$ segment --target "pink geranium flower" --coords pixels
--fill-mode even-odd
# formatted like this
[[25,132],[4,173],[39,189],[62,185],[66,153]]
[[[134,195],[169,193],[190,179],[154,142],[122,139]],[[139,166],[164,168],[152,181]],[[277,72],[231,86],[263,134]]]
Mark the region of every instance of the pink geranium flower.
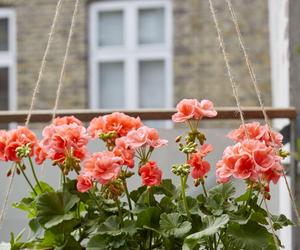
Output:
[[96,180],[101,184],[106,184],[115,179],[119,176],[120,168],[120,167],[123,163],[123,161],[121,157],[116,157],[113,152],[107,151],[103,151],[105,152],[101,152],[95,153],[90,157],[84,161],[84,167],[83,171],[84,175],[88,176]]
[[141,175],[142,179],[142,184],[145,186],[156,186],[160,185],[162,178],[162,172],[160,168],[158,166],[156,162],[152,161],[151,161],[143,165],[139,170],[139,174]]
[[77,182],[76,186],[78,191],[83,193],[88,191],[93,187],[93,183],[91,179],[91,178],[88,177],[83,175],[79,175],[77,178]]
[[114,112],[114,113],[96,118],[95,118],[90,122],[90,126],[88,127],[88,131],[92,137],[93,138],[98,138],[101,133],[105,133],[114,132],[116,133],[118,138],[119,137],[126,136],[129,131],[135,129],[137,129],[142,126],[142,124],[140,118],[134,118],[119,112]]
[[135,149],[139,148],[143,146],[149,146],[153,148],[157,148],[163,146],[167,144],[167,140],[161,139],[160,138],[158,133],[156,129],[147,127],[148,126],[143,126],[136,130],[133,130],[129,132],[125,138],[126,144],[129,147]]
[[[42,152],[46,153],[48,158],[57,163],[63,164],[68,157],[73,157],[79,160],[83,160],[88,154],[86,146],[88,142],[88,135],[86,130],[75,117],[64,117],[62,118],[56,118],[55,123],[49,126],[45,127],[42,134],[43,138],[40,143],[41,150],[38,150],[37,154],[38,153]],[[60,125],[54,125],[58,123]]]
[[259,178],[260,180],[269,182],[272,181],[276,182],[276,178],[282,174],[277,170],[282,169],[280,161],[281,159],[275,152],[272,147],[268,146],[263,142],[256,140],[252,140],[248,141],[237,142],[234,146],[230,146],[226,148],[223,154],[222,160],[217,163],[217,171],[216,169],[217,180],[222,183],[229,181],[229,178],[232,176],[239,179],[248,180],[252,181],[259,182]]
[[[283,138],[281,134],[277,132],[269,130],[267,125],[262,126],[259,122],[253,122],[245,125],[248,134],[250,139],[254,139],[263,142],[268,146],[270,146],[278,148],[282,147],[282,140]],[[232,131],[226,136],[236,142],[240,142],[247,139],[245,128],[242,124],[238,129]]]
[[8,132],[4,130],[0,130],[0,160],[2,161],[6,161],[8,160],[5,153],[5,149],[7,142],[8,136]]
[[34,149],[37,144],[37,139],[35,135],[32,131],[27,128],[22,126],[17,126],[19,127],[8,132],[6,136],[7,136],[6,143],[4,151],[4,158],[11,161],[20,161],[20,159],[17,155],[16,151],[18,147],[23,147],[21,146],[29,145],[31,151],[29,156],[32,156],[34,153]]
[[115,156],[121,157],[124,162],[123,164],[129,167],[129,168],[133,168],[134,166],[134,161],[135,151],[132,149],[126,146],[125,136],[120,138],[116,139],[116,145],[114,149],[113,150],[113,154],[114,152]]
[[176,107],[177,111],[172,117],[173,122],[184,122],[191,119],[195,119],[198,120],[204,117],[214,117],[218,114],[217,113],[212,102],[208,100],[203,100],[199,102],[195,99],[183,99],[178,103]]

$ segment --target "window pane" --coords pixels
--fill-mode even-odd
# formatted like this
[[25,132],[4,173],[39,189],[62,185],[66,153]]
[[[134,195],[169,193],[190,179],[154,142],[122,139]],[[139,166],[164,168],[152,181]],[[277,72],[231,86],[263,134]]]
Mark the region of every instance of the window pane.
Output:
[[165,106],[165,65],[163,60],[156,60],[154,61],[141,61],[139,64],[139,106],[142,108],[161,108]]
[[8,110],[8,86],[9,76],[9,72],[8,68],[0,68],[0,110]]
[[152,9],[143,9],[139,10],[139,21],[138,25],[139,37],[139,44],[153,44],[162,43],[164,42],[165,32],[164,12],[164,8],[154,8]]
[[99,79],[100,89],[99,87],[100,93],[100,108],[124,108],[124,62],[110,62],[108,63],[99,63]]
[[8,50],[8,19],[6,18],[1,18],[0,21],[0,51]]
[[123,12],[121,11],[112,11],[108,12],[99,12],[98,21],[98,45],[101,46],[109,46],[122,45],[123,43]]

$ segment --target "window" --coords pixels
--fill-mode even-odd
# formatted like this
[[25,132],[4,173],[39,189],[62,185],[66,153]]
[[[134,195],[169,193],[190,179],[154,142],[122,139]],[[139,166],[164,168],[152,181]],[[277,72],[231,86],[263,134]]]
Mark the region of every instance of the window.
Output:
[[0,110],[14,110],[16,107],[16,59],[15,44],[16,40],[15,21],[15,14],[13,9],[7,8],[0,8]]
[[95,2],[90,5],[89,35],[90,49],[89,53],[90,81],[90,108],[96,108],[118,109],[123,108],[164,108],[171,107],[173,94],[172,86],[172,17],[171,0],[137,0],[133,1],[117,1]]

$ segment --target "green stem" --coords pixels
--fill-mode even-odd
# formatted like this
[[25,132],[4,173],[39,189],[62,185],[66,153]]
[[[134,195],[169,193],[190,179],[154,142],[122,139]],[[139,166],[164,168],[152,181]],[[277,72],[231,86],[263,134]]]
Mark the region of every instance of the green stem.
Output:
[[208,197],[208,193],[207,193],[205,185],[204,180],[202,180],[201,183],[204,193],[205,196]]
[[17,163],[17,164],[25,179],[31,188],[35,195],[37,195],[37,193],[34,189],[34,188],[29,179],[25,173],[23,169],[23,166],[20,165],[20,163]]
[[28,156],[28,158],[30,165],[34,178],[36,182],[39,187],[40,191],[43,192],[43,190],[38,179],[36,175],[36,172],[35,172],[32,160],[30,156]]
[[181,183],[182,193],[182,197],[184,205],[187,215],[188,218],[191,218],[190,212],[188,206],[186,198],[185,188],[186,186],[187,176],[182,177],[182,176],[180,177]]
[[128,203],[129,208],[130,212],[131,220],[134,220],[133,215],[131,212],[132,212],[132,205],[129,192],[128,189],[127,182],[125,178],[122,182],[123,184],[124,189]]
[[153,233],[151,229],[150,233],[149,242],[149,250],[152,250],[152,241]]
[[120,201],[118,199],[114,200],[116,201],[116,203],[118,210],[118,214],[120,221],[120,227],[124,226],[123,225],[123,222],[122,209],[120,205]]

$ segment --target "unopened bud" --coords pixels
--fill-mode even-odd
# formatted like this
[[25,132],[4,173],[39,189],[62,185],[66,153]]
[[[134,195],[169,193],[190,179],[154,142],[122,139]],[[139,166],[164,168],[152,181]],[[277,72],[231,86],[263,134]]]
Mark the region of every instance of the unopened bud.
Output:
[[27,144],[16,148],[16,153],[17,157],[21,158],[28,157],[30,155],[31,151],[30,143]]
[[9,169],[6,175],[7,177],[11,176],[12,172],[12,171],[13,170]]
[[279,152],[279,156],[283,158],[284,159],[290,155],[290,153],[289,152],[282,149],[280,149]]
[[183,136],[177,136],[175,140],[176,143],[179,143],[181,141],[182,137]]
[[188,164],[176,164],[174,165],[173,165],[171,170],[175,175],[180,176],[187,176],[190,172],[190,165]]

